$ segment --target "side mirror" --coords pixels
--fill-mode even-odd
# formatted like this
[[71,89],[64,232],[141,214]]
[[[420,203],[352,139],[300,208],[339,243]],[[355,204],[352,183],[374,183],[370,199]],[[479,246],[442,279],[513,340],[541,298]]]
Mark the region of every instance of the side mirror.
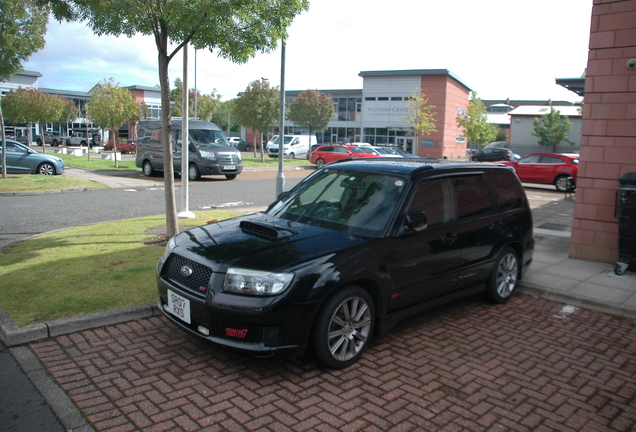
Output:
[[422,211],[416,211],[405,214],[405,218],[406,226],[414,232],[418,232],[422,231],[427,228],[428,224],[427,222],[427,218],[426,214]]

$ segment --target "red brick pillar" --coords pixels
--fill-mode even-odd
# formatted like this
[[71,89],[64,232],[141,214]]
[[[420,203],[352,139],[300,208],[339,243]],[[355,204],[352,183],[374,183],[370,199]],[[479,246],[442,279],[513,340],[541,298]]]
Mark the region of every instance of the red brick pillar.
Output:
[[615,213],[617,179],[626,172],[636,171],[636,68],[632,68],[627,64],[636,57],[636,0],[594,0],[592,16],[588,63],[587,67],[581,143],[581,161],[578,180],[570,252],[572,258],[604,262],[616,262],[618,257],[618,223]]

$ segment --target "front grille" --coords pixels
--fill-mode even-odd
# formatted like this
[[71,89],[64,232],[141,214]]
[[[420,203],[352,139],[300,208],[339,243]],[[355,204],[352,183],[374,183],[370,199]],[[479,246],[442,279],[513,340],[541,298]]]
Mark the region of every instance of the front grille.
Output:
[[200,296],[204,296],[207,290],[209,281],[213,272],[210,268],[182,257],[180,255],[172,254],[169,259],[164,271],[163,277],[168,280],[174,282]]
[[218,156],[218,160],[219,164],[232,165],[238,165],[240,162],[236,153],[219,153]]
[[270,148],[272,149],[267,150],[271,153],[278,153],[278,148]]

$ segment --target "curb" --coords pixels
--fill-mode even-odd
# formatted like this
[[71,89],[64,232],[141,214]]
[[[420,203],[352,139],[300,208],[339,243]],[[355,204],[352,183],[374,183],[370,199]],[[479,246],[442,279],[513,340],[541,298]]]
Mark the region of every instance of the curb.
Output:
[[0,338],[7,347],[13,347],[49,338],[84,330],[122,323],[142,318],[161,315],[156,303],[141,305],[129,307],[64,319],[56,320],[46,323],[41,323],[20,328],[3,309],[0,305]]
[[522,279],[517,286],[517,291],[528,295],[540,298],[583,308],[587,310],[610,314],[619,317],[627,319],[636,319],[636,310],[620,306],[616,306],[605,304],[595,300],[583,298],[567,294],[550,291],[542,287],[536,285],[525,283]]

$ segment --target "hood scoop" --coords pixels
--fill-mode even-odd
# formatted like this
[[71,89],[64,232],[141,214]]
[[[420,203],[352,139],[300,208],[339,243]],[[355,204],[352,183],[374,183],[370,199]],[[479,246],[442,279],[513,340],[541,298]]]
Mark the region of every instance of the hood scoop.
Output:
[[266,223],[244,220],[241,221],[239,226],[244,233],[250,235],[269,241],[282,240],[298,233],[298,232],[289,228],[282,227]]

